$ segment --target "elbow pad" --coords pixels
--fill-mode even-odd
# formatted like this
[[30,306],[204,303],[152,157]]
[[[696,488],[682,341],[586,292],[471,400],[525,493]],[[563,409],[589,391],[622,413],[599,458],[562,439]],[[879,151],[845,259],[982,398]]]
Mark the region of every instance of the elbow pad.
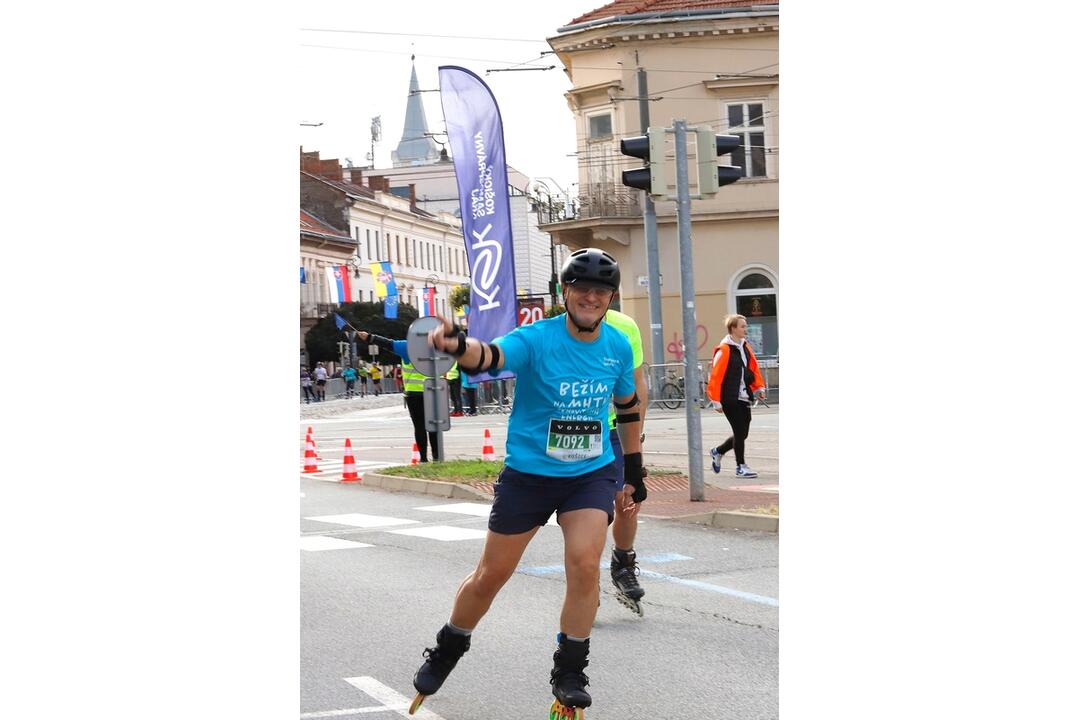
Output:
[[633,453],[625,454],[623,459],[624,465],[624,482],[634,488],[632,498],[636,504],[644,501],[647,497],[647,489],[644,480],[644,475],[642,463],[642,454],[639,452]]

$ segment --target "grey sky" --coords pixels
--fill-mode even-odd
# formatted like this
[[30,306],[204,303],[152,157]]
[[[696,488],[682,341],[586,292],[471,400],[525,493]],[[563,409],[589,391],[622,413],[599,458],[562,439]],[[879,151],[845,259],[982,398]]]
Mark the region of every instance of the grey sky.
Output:
[[[299,127],[299,143],[306,150],[319,150],[323,157],[350,158],[355,166],[366,165],[370,144],[369,129],[371,117],[381,114],[383,137],[375,149],[377,167],[386,167],[402,133],[410,72],[410,54],[414,53],[420,89],[438,89],[437,66],[445,64],[461,65],[477,73],[490,87],[502,111],[508,163],[533,178],[551,177],[567,191],[576,180],[574,121],[563,94],[572,86],[557,59],[539,54],[551,48],[543,40],[571,20],[606,3],[593,0],[572,2],[557,0],[527,6],[495,0],[453,3],[416,0],[406,3],[366,3],[337,0],[312,0],[299,6],[297,25],[299,48],[298,122],[324,123],[318,127]],[[421,93],[431,132],[445,131],[438,92]],[[509,67],[516,63],[557,66],[555,70],[485,73],[488,69]],[[514,39],[505,40],[423,37],[404,33]],[[315,30],[350,30],[358,32],[324,32]]]

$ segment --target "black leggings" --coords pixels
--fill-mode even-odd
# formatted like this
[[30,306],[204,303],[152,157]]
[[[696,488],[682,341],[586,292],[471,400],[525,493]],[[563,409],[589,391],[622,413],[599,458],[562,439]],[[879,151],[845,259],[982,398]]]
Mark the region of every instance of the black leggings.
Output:
[[405,392],[405,401],[414,429],[414,437],[419,449],[421,462],[428,462],[428,446],[430,438],[433,459],[439,456],[437,446],[437,432],[427,432],[425,428],[424,403],[424,397],[422,392]]
[[745,440],[748,436],[751,419],[751,411],[749,402],[723,403],[723,413],[731,426],[734,435],[725,440],[718,448],[720,454],[724,454],[734,448],[737,464],[741,465],[745,464],[744,450],[745,446]]

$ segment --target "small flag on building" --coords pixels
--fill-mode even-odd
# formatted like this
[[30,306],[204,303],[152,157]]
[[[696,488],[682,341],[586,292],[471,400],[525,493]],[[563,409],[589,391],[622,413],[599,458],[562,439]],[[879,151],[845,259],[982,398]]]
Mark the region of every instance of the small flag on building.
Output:
[[305,269],[302,265],[300,268],[300,283],[302,284],[306,284],[306,274]]
[[385,261],[381,262],[370,263],[370,268],[372,273],[376,296],[381,298],[391,296],[396,296],[398,293],[390,262]]
[[423,290],[423,301],[420,313],[421,317],[432,316],[436,315],[436,288],[432,287],[425,287]]
[[334,313],[335,323],[338,329],[339,330],[343,330],[342,329],[349,324],[337,313]]
[[351,290],[347,267],[340,265],[331,265],[326,267],[326,272],[328,280],[328,286],[330,297],[330,302],[339,304],[351,301]]

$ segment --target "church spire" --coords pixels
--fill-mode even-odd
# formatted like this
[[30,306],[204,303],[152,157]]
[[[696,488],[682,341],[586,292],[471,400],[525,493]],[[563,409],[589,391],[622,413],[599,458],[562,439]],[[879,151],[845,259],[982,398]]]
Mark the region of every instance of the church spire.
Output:
[[426,135],[429,131],[425,113],[419,90],[419,85],[415,68],[415,54],[411,58],[413,62],[403,132],[396,150],[392,152],[393,167],[434,164],[439,160],[440,154],[436,143]]

